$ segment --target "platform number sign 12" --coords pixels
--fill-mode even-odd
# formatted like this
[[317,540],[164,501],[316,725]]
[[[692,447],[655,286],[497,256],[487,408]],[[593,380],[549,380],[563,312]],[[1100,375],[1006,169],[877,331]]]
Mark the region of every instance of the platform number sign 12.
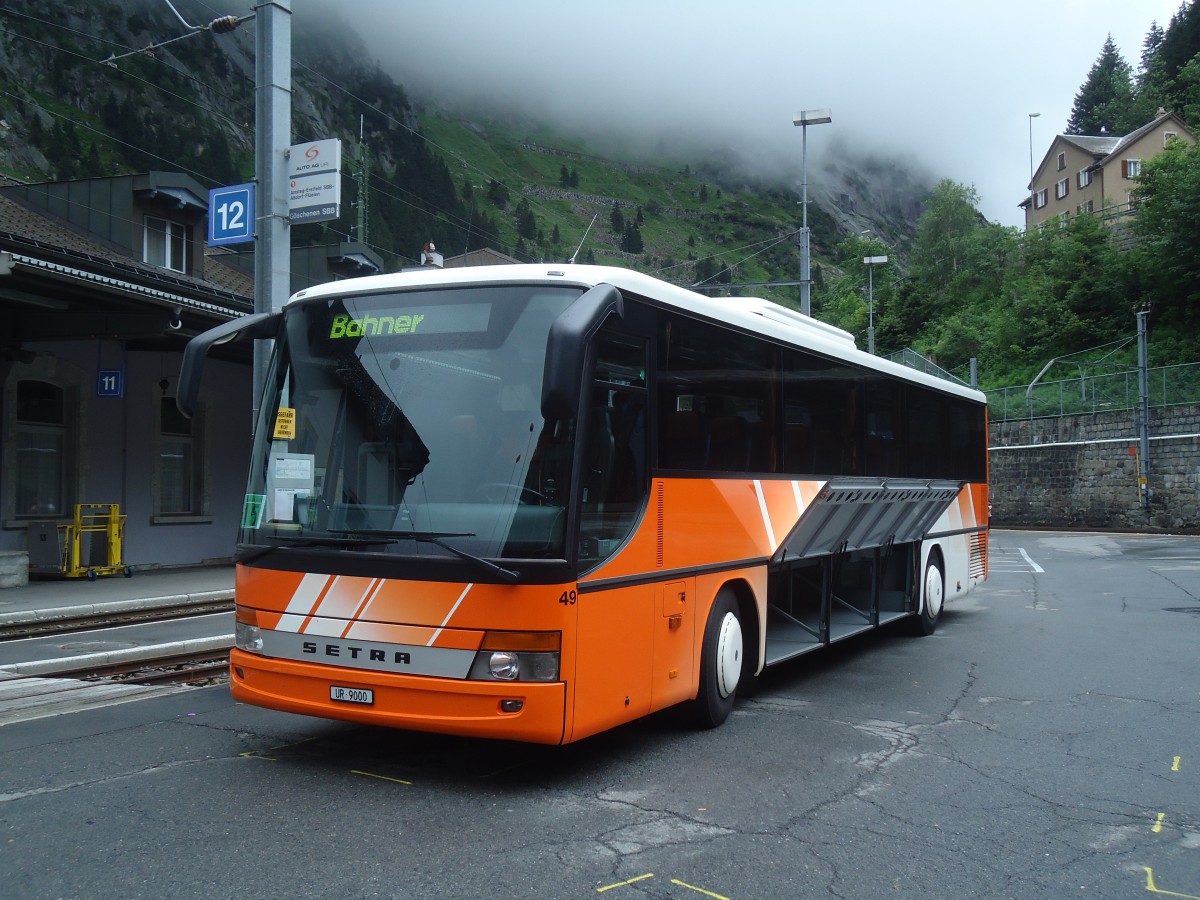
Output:
[[255,186],[253,182],[239,185],[209,189],[208,246],[214,246],[254,241],[255,205]]

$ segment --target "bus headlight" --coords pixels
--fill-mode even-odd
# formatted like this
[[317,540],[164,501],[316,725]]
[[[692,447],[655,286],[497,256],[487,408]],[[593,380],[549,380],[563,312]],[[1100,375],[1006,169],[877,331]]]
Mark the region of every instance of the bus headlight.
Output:
[[239,606],[235,609],[235,647],[251,652],[259,653],[263,652],[263,642],[260,629],[257,623],[256,610]]
[[517,680],[520,675],[521,666],[518,654],[510,651],[493,651],[488,658],[488,668],[492,677],[501,680]]
[[559,679],[561,634],[557,632],[487,632],[480,649],[476,654],[467,679],[476,680],[540,682],[552,682]]
[[235,646],[240,649],[252,652],[261,653],[263,649],[263,643],[260,630],[258,626],[236,621],[235,626]]

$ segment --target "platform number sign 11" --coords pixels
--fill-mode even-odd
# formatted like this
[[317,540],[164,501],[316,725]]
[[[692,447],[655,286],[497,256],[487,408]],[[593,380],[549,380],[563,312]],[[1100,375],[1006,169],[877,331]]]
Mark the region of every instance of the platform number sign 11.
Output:
[[123,397],[123,389],[124,373],[123,369],[110,369],[108,370],[99,370],[97,380],[97,397]]
[[214,188],[209,190],[208,245],[213,246],[250,242],[254,240],[255,206],[255,186],[253,182],[239,185]]

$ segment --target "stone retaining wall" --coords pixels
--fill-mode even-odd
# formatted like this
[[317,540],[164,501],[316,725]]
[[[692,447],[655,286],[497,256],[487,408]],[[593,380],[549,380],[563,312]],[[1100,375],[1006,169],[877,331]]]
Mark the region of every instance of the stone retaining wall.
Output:
[[1200,528],[1200,405],[1150,410],[1149,508],[1144,508],[1138,487],[1139,470],[1136,411],[993,423],[990,428],[990,447],[992,520],[994,525],[1126,528],[1171,531]]

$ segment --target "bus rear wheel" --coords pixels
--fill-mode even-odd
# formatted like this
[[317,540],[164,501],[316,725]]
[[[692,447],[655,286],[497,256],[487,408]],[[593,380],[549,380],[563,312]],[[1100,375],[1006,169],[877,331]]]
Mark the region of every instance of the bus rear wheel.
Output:
[[698,696],[692,703],[692,717],[698,727],[711,728],[721,725],[728,717],[733,707],[742,670],[744,655],[743,634],[736,597],[730,588],[722,588],[714,599],[706,624],[702,649]]
[[922,591],[922,599],[920,611],[913,621],[912,628],[913,633],[919,636],[926,636],[934,633],[944,605],[944,575],[941,568],[941,560],[937,552],[932,552],[927,562]]

